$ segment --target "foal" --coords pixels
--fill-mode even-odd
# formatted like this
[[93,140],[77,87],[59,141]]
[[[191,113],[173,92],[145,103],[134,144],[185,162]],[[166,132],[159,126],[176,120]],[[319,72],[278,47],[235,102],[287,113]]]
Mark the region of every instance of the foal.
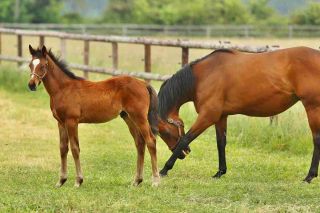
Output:
[[97,82],[88,81],[76,76],[69,71],[65,63],[54,56],[50,49],[48,52],[45,46],[40,49],[33,49],[29,44],[29,49],[32,59],[29,65],[31,72],[31,78],[28,85],[31,91],[35,91],[37,87],[42,81],[50,97],[50,107],[54,117],[58,123],[60,138],[60,144],[61,164],[60,179],[55,186],[60,187],[67,181],[67,163],[68,143],[69,141],[76,168],[76,177],[75,186],[78,187],[83,183],[83,177],[79,159],[80,152],[78,136],[78,123],[100,123],[109,121],[120,115],[124,120],[128,126],[131,134],[134,139],[138,155],[136,174],[133,185],[137,186],[143,181],[143,170],[145,146],[146,144],[151,156],[152,170],[153,177],[152,182],[152,186],[157,186],[160,181],[157,165],[156,146],[156,140],[155,136],[158,130],[157,107],[157,97],[156,93],[152,87],[144,82],[128,76],[120,76]]

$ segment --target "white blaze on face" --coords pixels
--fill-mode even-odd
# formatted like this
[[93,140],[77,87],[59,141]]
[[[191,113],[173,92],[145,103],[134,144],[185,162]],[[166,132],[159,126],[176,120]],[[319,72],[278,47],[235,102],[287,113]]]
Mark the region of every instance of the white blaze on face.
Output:
[[35,59],[32,61],[33,67],[31,78],[35,77],[34,76],[33,72],[34,73],[36,69],[36,68],[40,63],[40,59]]

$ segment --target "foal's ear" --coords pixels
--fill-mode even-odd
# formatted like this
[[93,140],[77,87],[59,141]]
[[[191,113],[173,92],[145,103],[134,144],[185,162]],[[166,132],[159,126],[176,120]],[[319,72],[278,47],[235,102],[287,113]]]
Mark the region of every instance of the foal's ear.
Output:
[[41,50],[43,56],[45,57],[47,54],[47,50],[45,46],[44,44]]
[[34,55],[36,51],[34,50],[30,44],[29,45],[29,51],[32,56]]

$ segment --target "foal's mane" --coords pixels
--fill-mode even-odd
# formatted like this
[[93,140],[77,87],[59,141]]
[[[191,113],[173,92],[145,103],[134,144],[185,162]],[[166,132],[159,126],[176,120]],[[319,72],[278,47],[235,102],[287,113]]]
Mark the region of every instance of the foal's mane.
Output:
[[195,87],[195,78],[192,71],[192,67],[196,64],[213,55],[217,53],[235,53],[231,50],[227,49],[220,49],[214,51],[207,55],[190,63],[186,65],[172,76],[172,77],[164,82],[161,86],[160,90],[158,94],[159,101],[159,105],[158,110],[159,110],[159,114],[162,119],[166,119],[170,110],[174,107],[178,108],[184,103],[193,100]]
[[[56,57],[50,48],[48,52],[47,52],[49,56],[52,60],[66,75],[72,79],[80,80],[84,80],[84,78],[76,76],[68,67],[67,63],[64,60],[57,56]],[[43,57],[42,54],[42,52],[40,48],[38,48],[35,52],[35,56],[40,57],[38,58]]]

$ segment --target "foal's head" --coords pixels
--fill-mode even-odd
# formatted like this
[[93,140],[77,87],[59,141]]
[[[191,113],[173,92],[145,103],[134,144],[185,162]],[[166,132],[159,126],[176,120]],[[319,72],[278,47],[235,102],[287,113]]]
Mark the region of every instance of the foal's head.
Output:
[[31,77],[28,84],[30,90],[35,92],[37,87],[45,77],[48,71],[47,50],[45,46],[44,46],[40,49],[33,49],[31,45],[29,45],[29,51],[32,57],[32,58],[29,64],[30,69],[31,73],[30,75]]
[[[180,140],[185,134],[183,121],[182,120],[178,118],[173,119],[168,117],[167,121],[161,120],[160,119],[159,126],[159,132],[160,136],[167,145],[169,149],[173,152],[176,148]],[[188,147],[177,157],[180,159],[184,159],[191,151],[190,147]]]

